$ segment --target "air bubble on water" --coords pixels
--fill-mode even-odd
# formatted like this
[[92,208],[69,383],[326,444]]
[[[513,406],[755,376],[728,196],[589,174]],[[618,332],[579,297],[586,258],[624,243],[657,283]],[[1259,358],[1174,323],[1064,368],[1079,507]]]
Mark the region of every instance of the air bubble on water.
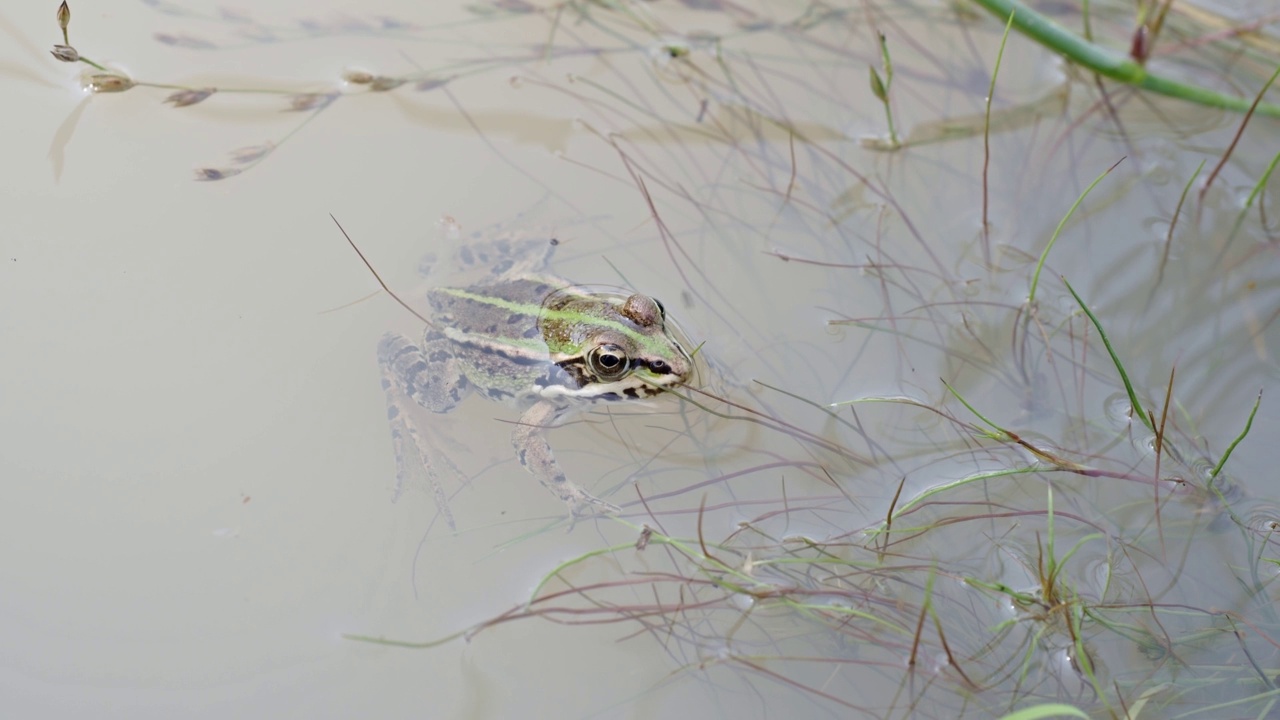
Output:
[[1213,472],[1216,466],[1215,463],[1204,457],[1196,457],[1189,464],[1189,468],[1194,476],[1207,481],[1213,477]]
[[1132,406],[1127,395],[1121,392],[1115,392],[1103,401],[1105,416],[1110,424],[1117,429],[1122,429],[1128,427],[1132,420]]
[[731,596],[730,601],[732,605],[743,612],[749,612],[755,606],[755,598],[747,593],[736,593]]
[[353,85],[367,85],[372,83],[375,78],[374,74],[366,70],[355,68],[347,68],[341,75],[341,80],[345,83]]
[[82,81],[82,88],[87,91],[95,93],[113,93],[127,91],[136,85],[133,80],[125,75],[114,73],[96,73],[87,76]]
[[1154,216],[1145,218],[1142,222],[1144,230],[1148,233],[1150,238],[1156,243],[1157,247],[1161,247],[1168,237],[1171,224],[1171,218],[1162,216]]

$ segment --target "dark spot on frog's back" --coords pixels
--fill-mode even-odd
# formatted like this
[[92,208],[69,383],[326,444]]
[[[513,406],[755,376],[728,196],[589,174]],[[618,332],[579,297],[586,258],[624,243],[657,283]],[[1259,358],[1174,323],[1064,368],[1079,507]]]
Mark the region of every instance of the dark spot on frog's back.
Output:
[[462,246],[459,251],[459,258],[464,264],[471,265],[475,263],[475,259],[471,249],[466,246]]
[[520,322],[523,317],[519,314],[511,314],[507,319],[507,324],[514,324]]
[[516,365],[532,367],[533,366],[539,366],[548,363],[548,358],[544,356],[531,356],[515,355],[506,357],[506,361]]
[[514,263],[511,259],[505,259],[495,265],[492,269],[492,273],[496,275],[500,275],[510,270]]
[[418,360],[402,371],[402,375],[406,378],[411,380],[415,379],[418,374],[423,372],[428,369],[427,363],[421,360]]
[[498,388],[491,388],[487,391],[487,395],[494,400],[503,400],[512,396],[512,393]]
[[541,329],[535,325],[528,328],[521,335],[526,339],[532,339],[541,336]]

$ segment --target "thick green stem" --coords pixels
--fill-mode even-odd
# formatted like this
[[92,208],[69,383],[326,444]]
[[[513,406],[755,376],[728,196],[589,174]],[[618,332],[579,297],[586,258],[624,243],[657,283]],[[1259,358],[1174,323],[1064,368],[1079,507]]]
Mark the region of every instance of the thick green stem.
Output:
[[[1253,104],[1253,99],[1224,95],[1204,88],[1183,83],[1148,71],[1144,66],[1121,54],[1088,41],[1016,0],[972,0],[1004,21],[1013,16],[1012,24],[1019,32],[1073,62],[1101,75],[1145,90],[1211,107],[1216,107],[1238,112],[1247,112]],[[1258,102],[1255,113],[1280,118],[1280,105]]]

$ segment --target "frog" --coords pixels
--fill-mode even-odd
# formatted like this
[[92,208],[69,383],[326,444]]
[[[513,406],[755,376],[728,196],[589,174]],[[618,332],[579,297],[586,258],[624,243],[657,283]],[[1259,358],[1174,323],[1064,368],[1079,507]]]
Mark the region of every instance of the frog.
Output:
[[438,507],[451,528],[456,529],[440,480],[442,471],[463,477],[454,464],[413,422],[415,406],[443,416],[472,395],[513,407],[521,413],[510,436],[516,459],[540,484],[567,506],[572,523],[585,516],[619,514],[618,506],[596,497],[567,477],[555,457],[546,433],[576,412],[598,403],[629,402],[651,398],[688,382],[695,364],[665,306],[651,295],[615,288],[574,284],[547,271],[560,241],[551,235],[504,232],[493,238],[473,238],[457,247],[458,265],[482,270],[482,277],[468,285],[427,287],[428,323],[419,338],[389,331],[379,340],[377,353],[397,460],[397,488],[420,467],[426,473]]

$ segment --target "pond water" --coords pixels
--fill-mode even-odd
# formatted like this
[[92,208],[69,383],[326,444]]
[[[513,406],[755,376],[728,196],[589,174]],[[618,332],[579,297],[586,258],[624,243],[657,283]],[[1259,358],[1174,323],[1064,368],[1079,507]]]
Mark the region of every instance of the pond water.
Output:
[[[986,717],[1057,702],[1099,717],[1266,717],[1278,696],[1280,621],[1274,610],[1280,483],[1276,478],[1280,276],[1275,184],[1261,184],[1280,144],[1277,120],[1216,109],[1102,82],[1014,32],[1003,54],[985,138],[985,104],[1004,26],[975,6],[929,3],[676,2],[276,3],[257,8],[152,0],[105,9],[73,4],[68,43],[103,69],[49,57],[61,37],[55,4],[4,8],[0,74],[9,123],[0,288],[0,472],[5,476],[2,691],[12,715],[27,717],[691,717],[695,716]],[[633,288],[660,299],[696,354],[697,381],[652,401],[590,405],[544,432],[569,478],[623,511],[569,523],[567,508],[520,467],[510,439],[519,411],[473,396],[445,415],[413,410],[412,423],[457,470],[432,483],[420,466],[399,480],[376,346],[387,331],[420,337],[424,324],[384,292],[329,217],[333,214],[396,296],[426,312],[426,288],[468,282],[446,259],[494,236],[556,239],[550,271],[578,283]],[[1252,100],[1277,63],[1276,25],[1251,24],[1269,5],[1171,13],[1149,63],[1153,72]],[[1129,4],[1092,3],[1091,32],[1123,53],[1134,22]],[[885,73],[877,32],[888,42],[895,150],[867,68]],[[89,75],[110,74],[138,83],[122,92],[85,92]],[[1040,7],[1075,32],[1083,20],[1074,2]]]

